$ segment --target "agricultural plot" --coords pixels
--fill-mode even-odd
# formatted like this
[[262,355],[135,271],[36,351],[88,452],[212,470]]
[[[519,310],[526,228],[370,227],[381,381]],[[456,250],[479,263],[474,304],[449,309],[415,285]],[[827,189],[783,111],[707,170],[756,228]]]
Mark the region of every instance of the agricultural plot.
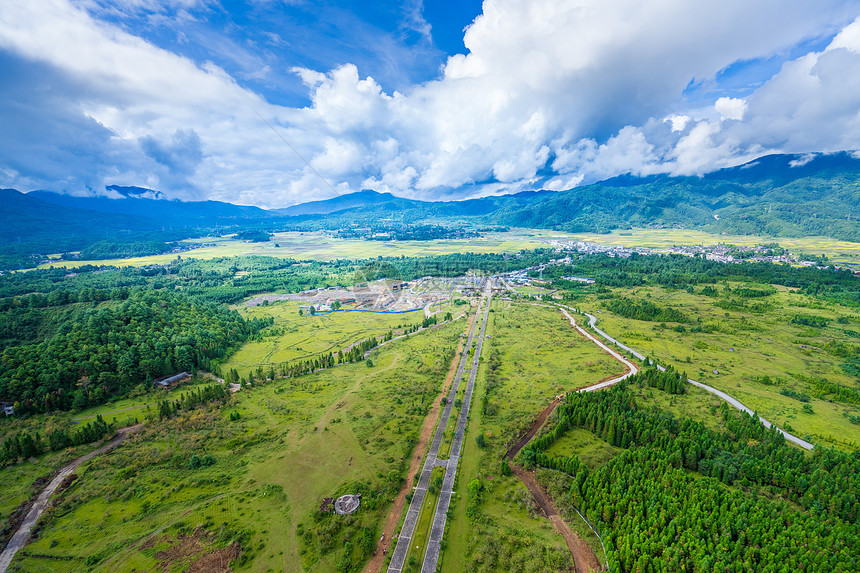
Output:
[[[562,232],[534,229],[515,229],[505,233],[488,233],[481,237],[465,239],[444,239],[428,241],[375,241],[335,238],[324,232],[292,232],[276,233],[269,242],[261,243],[246,242],[230,237],[206,237],[184,241],[189,244],[205,245],[180,254],[184,258],[206,260],[223,257],[252,255],[323,261],[342,259],[361,259],[394,256],[427,256],[465,252],[484,253],[516,252],[526,249],[544,248],[549,239],[570,240],[573,236]],[[94,261],[56,261],[39,267],[74,267],[88,264],[124,266],[142,266],[168,263],[176,258],[176,253],[151,256]]]
[[823,237],[800,237],[796,238],[747,235],[712,234],[703,231],[687,229],[651,229],[635,228],[626,230],[615,230],[606,234],[591,234],[587,233],[575,234],[575,240],[585,241],[605,245],[635,247],[645,247],[665,250],[674,246],[691,245],[715,245],[720,243],[751,246],[770,243],[776,243],[796,254],[819,255],[823,254],[837,263],[860,263],[860,244]]
[[493,306],[481,364],[458,479],[441,565],[442,572],[477,571],[554,571],[573,566],[569,551],[563,539],[540,513],[530,493],[515,476],[504,475],[501,463],[506,451],[556,395],[620,372],[620,366],[601,350],[574,331],[555,308],[498,301]]
[[[684,314],[684,323],[641,320],[626,318],[610,311],[613,300],[599,300],[592,296],[580,306],[598,317],[598,326],[622,342],[696,379],[728,393],[779,426],[809,441],[846,449],[856,448],[860,441],[860,425],[853,423],[851,417],[860,415],[858,378],[846,371],[857,355],[860,320],[852,309],[806,296],[793,289],[776,286],[774,294],[740,302],[725,289],[752,288],[764,291],[767,286],[732,283],[718,286],[716,296],[702,295],[702,287],[695,287],[692,292],[654,287],[616,290],[617,295],[638,303],[647,302]],[[845,389],[842,395],[835,393],[840,387]]]
[[[417,431],[445,376],[462,323],[437,327],[386,346],[374,353],[372,368],[365,363],[350,364],[294,379],[280,379],[233,394],[227,406],[212,405],[176,415],[173,419],[149,422],[143,431],[111,454],[98,458],[78,471],[79,479],[61,495],[37,539],[18,554],[11,571],[74,571],[85,569],[112,571],[150,570],[156,567],[182,571],[193,562],[215,572],[232,558],[235,571],[313,571],[358,570],[373,552],[388,505],[402,483]],[[347,517],[319,511],[324,499],[348,493],[363,495],[359,510]]]

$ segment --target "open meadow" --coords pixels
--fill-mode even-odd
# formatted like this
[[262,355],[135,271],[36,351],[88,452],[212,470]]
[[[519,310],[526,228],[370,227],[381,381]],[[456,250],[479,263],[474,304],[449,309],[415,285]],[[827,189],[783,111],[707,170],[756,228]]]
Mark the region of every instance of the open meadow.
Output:
[[[851,417],[860,414],[858,378],[843,368],[855,356],[860,330],[860,318],[853,309],[804,295],[795,289],[775,287],[770,291],[763,285],[729,283],[717,287],[726,296],[704,295],[701,287],[687,290],[646,287],[613,290],[614,296],[639,303],[650,302],[663,309],[675,309],[683,314],[685,323],[627,318],[611,311],[606,305],[613,301],[605,295],[590,296],[579,304],[583,309],[596,315],[599,327],[622,342],[666,365],[671,365],[695,379],[725,391],[782,428],[817,443],[849,450],[860,445],[860,425],[851,422]],[[742,287],[773,293],[745,303],[729,293]],[[844,396],[835,394],[839,387],[847,389]]]
[[[233,562],[236,571],[331,571],[359,566],[373,553],[383,517],[405,476],[406,462],[417,437],[416,432],[440,388],[464,323],[458,320],[388,344],[374,353],[372,361],[349,364],[293,379],[280,379],[237,392],[224,407],[214,405],[180,413],[168,420],[149,422],[141,433],[127,441],[122,448],[79,469],[77,480],[64,492],[46,520],[38,538],[17,555],[12,571],[147,570],[157,567],[186,568],[192,561]],[[360,510],[346,519],[319,512],[323,498],[348,493],[363,494]],[[175,399],[187,389],[179,388],[170,395]]]
[[[497,300],[493,304],[476,388],[458,476],[457,494],[453,503],[441,563],[441,571],[553,571],[573,565],[567,546],[548,520],[542,517],[533,497],[519,479],[503,472],[504,454],[558,394],[589,384],[621,371],[620,365],[595,345],[577,333],[556,308]],[[594,545],[598,542],[594,535],[586,536],[587,528],[583,522],[580,534]],[[570,521],[571,527],[580,532],[579,524]]]
[[409,313],[395,314],[344,312],[323,313],[312,315],[305,313],[299,314],[300,307],[307,307],[308,303],[293,301],[281,301],[268,305],[249,306],[241,305],[235,307],[247,318],[274,318],[274,324],[261,332],[259,339],[245,344],[221,367],[225,373],[234,367],[244,378],[250,372],[262,368],[264,374],[286,362],[311,358],[324,353],[337,353],[360,341],[373,337],[386,335],[389,331],[400,330],[404,327],[420,325],[425,316],[421,309]]

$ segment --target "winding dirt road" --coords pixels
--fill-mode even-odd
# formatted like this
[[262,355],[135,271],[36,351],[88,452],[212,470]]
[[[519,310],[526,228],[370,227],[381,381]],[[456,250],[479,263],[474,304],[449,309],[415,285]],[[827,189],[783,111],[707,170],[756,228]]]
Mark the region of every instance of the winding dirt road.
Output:
[[26,545],[33,527],[46,508],[50,498],[60,485],[64,479],[82,464],[117,447],[129,436],[137,432],[142,428],[144,424],[139,424],[119,429],[116,436],[98,449],[76,459],[61,469],[47,486],[39,494],[18,530],[12,537],[0,556],[0,573],[5,573],[17,552]]

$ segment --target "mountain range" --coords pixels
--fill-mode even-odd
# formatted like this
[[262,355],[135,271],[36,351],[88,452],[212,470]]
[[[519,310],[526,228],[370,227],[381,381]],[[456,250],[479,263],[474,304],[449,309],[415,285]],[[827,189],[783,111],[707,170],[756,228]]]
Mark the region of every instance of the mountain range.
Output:
[[140,187],[109,186],[105,197],[78,197],[40,190],[24,193],[10,189],[0,190],[4,208],[0,218],[0,240],[6,244],[3,255],[40,254],[78,249],[96,240],[174,240],[218,231],[231,232],[241,229],[286,230],[335,229],[353,225],[467,224],[546,228],[575,232],[602,232],[635,226],[682,226],[710,231],[779,236],[822,235],[860,243],[860,154],[848,152],[827,154],[771,154],[742,165],[699,176],[654,175],[645,177],[626,175],[560,192],[541,190],[458,201],[420,201],[369,190],[282,208],[270,210],[215,201],[185,202],[166,199],[161,192]]

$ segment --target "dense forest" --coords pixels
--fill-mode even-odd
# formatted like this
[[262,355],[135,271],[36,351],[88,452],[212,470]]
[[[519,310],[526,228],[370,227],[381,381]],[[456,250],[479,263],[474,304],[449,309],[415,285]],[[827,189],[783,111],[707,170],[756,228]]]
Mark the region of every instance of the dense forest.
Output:
[[117,297],[94,303],[69,303],[60,314],[41,309],[14,305],[3,313],[3,348],[0,357],[0,395],[15,403],[16,411],[22,413],[85,408],[126,394],[136,387],[142,392],[157,376],[210,367],[212,360],[222,358],[262,327],[261,321],[245,321],[238,313],[223,306],[178,292],[133,288],[116,290]]
[[[552,425],[519,454],[526,467],[542,466],[572,475],[571,500],[602,535],[613,571],[756,571],[769,572],[798,571],[855,572],[860,564],[860,453],[849,454],[817,447],[811,457],[788,445],[779,432],[766,429],[756,418],[737,413],[724,403],[718,411],[725,429],[716,432],[696,421],[641,407],[630,385],[645,385],[672,392],[677,390],[683,375],[670,371],[663,374],[651,367],[608,391],[569,395],[558,409]],[[592,472],[575,456],[552,456],[545,451],[571,428],[584,428],[625,451]]]

